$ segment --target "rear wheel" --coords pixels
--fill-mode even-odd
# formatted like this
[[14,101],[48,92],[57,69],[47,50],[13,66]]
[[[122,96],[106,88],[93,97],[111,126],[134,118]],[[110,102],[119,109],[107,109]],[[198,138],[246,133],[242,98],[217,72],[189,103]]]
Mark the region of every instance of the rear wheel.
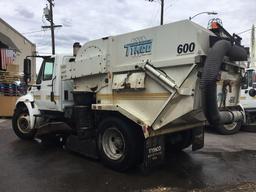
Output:
[[30,124],[30,120],[29,113],[26,107],[24,106],[16,108],[12,119],[12,126],[15,133],[19,138],[26,140],[32,140],[34,137],[36,133],[36,129],[31,129]]
[[120,171],[124,171],[134,166],[139,163],[142,159],[143,151],[143,140],[139,131],[133,124],[126,121],[121,118],[117,117],[108,117],[103,120],[99,125],[98,142],[99,153],[102,161],[105,165],[115,170]]
[[240,121],[238,122],[234,122],[230,124],[218,125],[216,128],[219,133],[225,135],[229,135],[234,134],[238,132],[239,132],[240,128],[241,128],[242,122]]

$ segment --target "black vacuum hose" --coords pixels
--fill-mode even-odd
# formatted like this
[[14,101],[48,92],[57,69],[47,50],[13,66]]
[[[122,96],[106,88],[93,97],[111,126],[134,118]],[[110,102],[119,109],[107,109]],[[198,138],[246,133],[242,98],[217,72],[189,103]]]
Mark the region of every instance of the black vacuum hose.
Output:
[[217,103],[217,84],[216,86],[217,77],[221,68],[221,65],[225,56],[227,56],[233,61],[242,61],[247,60],[247,54],[244,48],[234,45],[230,42],[226,40],[220,40],[215,43],[212,48],[209,49],[208,55],[204,64],[203,72],[201,81],[200,81],[202,104],[203,111],[209,123],[213,125],[224,124],[232,123],[235,120],[243,118],[243,114],[237,116],[237,111],[233,112],[229,111],[219,111]]

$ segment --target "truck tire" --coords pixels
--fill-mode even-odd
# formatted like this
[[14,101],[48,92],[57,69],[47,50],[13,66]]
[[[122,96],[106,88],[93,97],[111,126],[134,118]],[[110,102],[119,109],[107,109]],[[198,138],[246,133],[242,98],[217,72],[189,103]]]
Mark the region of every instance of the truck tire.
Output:
[[187,130],[189,131],[184,131],[180,133],[175,133],[171,135],[167,135],[166,140],[166,152],[179,152],[186,148],[188,148],[192,143],[192,134],[191,130]]
[[30,125],[29,114],[29,113],[26,107],[24,106],[16,108],[12,119],[12,126],[15,133],[19,138],[26,140],[30,140],[34,139],[34,137],[36,133],[36,129],[31,129],[29,123]]
[[238,132],[239,132],[240,128],[241,128],[242,122],[240,121],[238,122],[234,122],[231,124],[222,125],[218,125],[216,128],[218,133],[222,134],[223,135],[229,135],[234,134]]
[[97,139],[98,139],[98,146],[100,158],[104,165],[113,169],[117,171],[124,171],[128,169],[133,167],[141,162],[143,155],[143,148],[144,138],[140,137],[139,129],[137,129],[130,123],[124,120],[120,117],[108,117],[101,121],[98,127],[99,127],[99,131]]

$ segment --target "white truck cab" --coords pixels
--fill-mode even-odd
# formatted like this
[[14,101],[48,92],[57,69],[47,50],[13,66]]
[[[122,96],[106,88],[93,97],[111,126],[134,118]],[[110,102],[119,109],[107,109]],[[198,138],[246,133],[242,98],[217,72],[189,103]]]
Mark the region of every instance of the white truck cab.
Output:
[[[20,97],[17,101],[17,105],[22,105],[26,107],[30,116],[26,117],[29,121],[30,127],[36,127],[36,115],[40,115],[42,111],[50,111],[63,112],[64,108],[67,106],[73,105],[73,97],[72,93],[73,89],[73,80],[61,81],[61,67],[66,66],[66,63],[73,59],[74,61],[74,56],[62,55],[55,55],[51,56],[32,56],[37,57],[43,58],[43,60],[37,77],[36,84],[30,86],[26,95]],[[27,65],[31,65],[28,59],[24,59],[27,63],[28,61]],[[26,73],[29,77],[30,72]]]
[[254,131],[256,130],[255,125],[256,127],[256,68],[252,67],[251,68],[247,68],[244,75],[241,88],[240,97],[240,102],[241,104],[244,108],[246,115],[246,122],[244,123],[245,129],[250,131]]
[[244,79],[242,83],[240,97],[240,102],[243,106],[243,107],[247,109],[251,108],[255,108],[256,110],[256,97],[255,97],[252,95],[250,95],[250,92],[253,92],[254,89],[256,89],[256,73],[255,68],[248,68],[245,73],[244,75]]
[[35,103],[39,109],[44,110],[62,111],[67,106],[73,104],[73,97],[71,92],[73,91],[73,80],[65,81],[61,81],[61,67],[65,66],[70,60],[74,58],[73,56],[59,55],[53,55],[55,56],[44,57],[38,76],[36,82],[36,86],[32,86],[30,92],[34,97]]
[[31,87],[28,91],[28,94],[19,98],[17,103],[28,100],[33,100],[35,105],[41,110],[45,110],[62,111],[65,107],[73,104],[73,97],[72,93],[73,89],[73,81],[71,80],[65,81],[61,81],[61,68],[66,66],[66,63],[70,62],[70,60],[74,60],[74,56],[60,55],[56,55],[52,56],[35,56],[38,57],[42,57],[43,59],[36,81],[36,85],[31,85]]

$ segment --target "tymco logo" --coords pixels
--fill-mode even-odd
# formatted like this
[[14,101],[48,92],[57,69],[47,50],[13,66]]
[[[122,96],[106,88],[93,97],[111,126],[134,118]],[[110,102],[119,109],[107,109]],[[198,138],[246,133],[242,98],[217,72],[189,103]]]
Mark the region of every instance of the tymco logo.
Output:
[[131,56],[139,56],[146,55],[151,53],[152,45],[152,40],[142,40],[144,41],[135,42],[124,45],[124,47],[126,50],[126,57]]

